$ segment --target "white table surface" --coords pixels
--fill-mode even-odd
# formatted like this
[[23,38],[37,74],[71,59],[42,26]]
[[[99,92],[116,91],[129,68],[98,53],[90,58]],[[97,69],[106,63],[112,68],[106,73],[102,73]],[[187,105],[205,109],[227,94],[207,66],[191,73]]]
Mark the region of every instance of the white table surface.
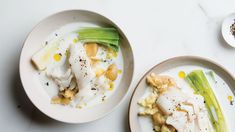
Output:
[[[142,75],[150,68],[154,65],[168,58],[181,55],[195,55],[205,57],[213,60],[219,63],[235,75],[235,49],[227,45],[221,36],[220,28],[223,18],[230,13],[235,12],[235,0],[144,0],[140,1],[134,0],[1,0],[0,3],[0,88],[0,125],[1,131],[10,132],[16,131],[19,132],[40,132],[44,131],[63,132],[123,132],[128,131],[128,106],[131,94]],[[129,39],[133,48],[135,59],[135,73],[130,92],[120,106],[113,112],[104,118],[94,122],[85,124],[73,125],[61,123],[47,117],[34,107],[25,94],[21,85],[18,70],[19,57],[23,43],[27,35],[38,22],[47,16],[56,12],[68,9],[85,9],[95,11],[106,16],[118,24],[123,30]]]

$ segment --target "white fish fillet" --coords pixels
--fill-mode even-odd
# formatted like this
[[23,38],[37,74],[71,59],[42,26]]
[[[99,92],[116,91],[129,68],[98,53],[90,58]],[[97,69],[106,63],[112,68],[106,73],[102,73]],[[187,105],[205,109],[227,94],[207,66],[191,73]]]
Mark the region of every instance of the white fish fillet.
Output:
[[63,70],[60,69],[60,67],[56,68],[55,67],[52,71],[47,73],[47,76],[53,79],[55,83],[59,86],[59,90],[61,91],[65,89],[66,88],[70,87],[71,81],[73,77],[71,70],[72,69],[67,69],[67,71],[65,73],[61,71]]
[[160,96],[159,97],[156,102],[156,103],[160,108],[166,115],[170,115],[172,113],[176,106],[177,105],[181,102],[184,102],[186,99],[185,95],[179,90],[177,89],[179,88],[169,88],[169,90],[165,93],[164,93]]
[[165,115],[168,115],[166,122],[167,124],[171,125],[175,128],[176,128],[178,132],[213,132],[213,128],[211,123],[209,119],[208,113],[204,103],[204,99],[201,95],[187,94],[187,95],[176,88],[172,88],[160,95],[156,102],[159,108],[163,111]]
[[81,101],[82,99],[85,103],[86,102],[92,98],[94,97],[94,91],[91,90],[92,86],[92,81],[95,77],[95,74],[91,67],[90,61],[86,54],[86,52],[84,48],[82,43],[78,43],[76,44],[72,44],[70,47],[70,55],[69,62],[71,65],[72,72],[74,75],[76,79],[79,90],[78,94],[75,96]]

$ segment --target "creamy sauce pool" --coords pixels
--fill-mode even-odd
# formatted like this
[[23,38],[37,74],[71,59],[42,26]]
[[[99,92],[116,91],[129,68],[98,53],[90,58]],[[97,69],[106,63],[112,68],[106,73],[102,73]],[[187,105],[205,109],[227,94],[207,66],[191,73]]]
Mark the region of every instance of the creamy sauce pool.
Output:
[[[235,92],[235,91],[231,91],[231,90],[224,80],[215,73],[214,74],[216,83],[214,82],[208,74],[205,74],[216,96],[225,117],[225,118],[228,128],[229,131],[235,130],[235,126],[233,125],[235,120],[235,104],[233,104],[234,95],[233,92]],[[205,73],[212,70],[203,67],[190,65],[187,66],[180,66],[166,71],[161,73],[160,75],[168,75],[174,78],[177,84],[181,89],[182,87],[182,91],[186,93],[189,92],[193,92],[193,90],[184,79],[181,79],[190,72],[194,70],[202,69]],[[154,132],[152,125],[152,121],[151,118],[148,118],[140,116],[137,118],[139,119],[139,123],[143,132],[148,132],[152,131]],[[145,92],[142,97],[142,99],[148,96],[151,92],[150,88],[146,88]],[[141,111],[144,109],[143,108],[139,106],[139,111]]]
[[[90,101],[86,103],[86,107],[90,107],[104,102],[117,90],[120,83],[122,77],[123,67],[123,57],[122,53],[121,48],[120,48],[118,53],[115,58],[111,59],[104,59],[104,64],[103,62],[98,64],[97,65],[94,69],[94,71],[101,68],[105,70],[106,70],[109,65],[113,63],[115,63],[117,66],[119,70],[117,79],[115,80],[113,84],[113,88],[106,90],[104,94],[97,95],[95,98]],[[70,44],[77,43],[79,40],[75,38],[77,38],[77,34],[73,33],[71,33],[82,27],[97,27],[97,25],[90,24],[84,23],[72,23],[67,25],[66,25],[57,30],[50,34],[43,45],[47,44],[55,39],[63,37],[64,44],[65,43],[72,43]],[[47,92],[50,99],[55,96],[58,95],[59,90],[58,86],[54,83],[54,81],[48,78],[45,71],[43,71],[38,74],[41,85],[45,90]],[[64,62],[67,61],[66,57],[66,51],[64,51],[65,47],[59,47],[57,55],[56,53],[53,57],[52,65],[47,68],[47,70],[49,70],[53,68],[51,67],[58,66],[59,66],[61,71],[60,72],[64,73],[66,70],[66,65],[63,65]],[[99,48],[98,52],[96,56],[97,58],[106,58],[107,53],[106,48]],[[71,104],[78,103],[72,101]],[[58,53],[60,53],[64,53],[65,55],[62,55]],[[68,106],[63,106],[66,107],[70,107]]]

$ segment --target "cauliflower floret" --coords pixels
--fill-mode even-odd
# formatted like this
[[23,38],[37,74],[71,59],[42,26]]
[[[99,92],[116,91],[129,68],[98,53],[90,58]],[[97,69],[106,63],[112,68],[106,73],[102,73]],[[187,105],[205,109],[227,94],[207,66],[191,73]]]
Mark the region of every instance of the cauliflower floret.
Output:
[[147,97],[142,100],[139,101],[138,104],[143,107],[148,108],[153,108],[153,104],[154,104],[158,96],[157,94],[151,94],[151,95]]
[[156,93],[154,93],[150,95],[142,100],[139,101],[138,104],[143,107],[144,107],[144,111],[140,112],[139,111],[139,115],[143,116],[152,115],[158,111],[157,106],[156,108],[155,102],[158,96]]
[[148,76],[147,77],[147,83],[160,93],[161,93],[165,92],[168,88],[173,87],[177,87],[175,80],[169,76],[162,76],[164,75],[158,76],[153,73],[152,73]]

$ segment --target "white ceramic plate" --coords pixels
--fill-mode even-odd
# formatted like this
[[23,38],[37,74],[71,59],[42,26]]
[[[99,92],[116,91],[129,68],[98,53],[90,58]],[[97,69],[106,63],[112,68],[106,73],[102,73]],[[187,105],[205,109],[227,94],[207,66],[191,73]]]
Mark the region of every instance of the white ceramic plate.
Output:
[[225,41],[231,46],[235,48],[235,35],[234,37],[230,31],[230,26],[235,23],[235,13],[234,13],[232,14],[231,14],[225,18],[222,24],[222,30],[221,28],[222,34],[222,35]]
[[183,56],[181,57],[177,57],[170,59],[167,60],[155,66],[146,73],[140,81],[137,86],[134,93],[133,93],[129,109],[129,122],[130,128],[132,132],[148,132],[153,131],[151,118],[145,117],[140,117],[137,115],[139,111],[140,107],[137,103],[143,96],[147,91],[146,76],[150,74],[151,73],[169,75],[175,78],[178,86],[180,87],[184,83],[186,83],[182,78],[181,80],[178,76],[179,71],[183,71],[187,73],[193,70],[201,69],[201,70],[205,71],[212,70],[214,71],[216,75],[216,79],[218,79],[218,83],[215,85],[211,85],[219,102],[224,115],[227,122],[228,128],[230,131],[235,130],[234,122],[235,118],[235,104],[231,105],[227,98],[228,96],[232,96],[234,99],[235,81],[235,80],[224,68],[217,64],[209,60],[198,57],[188,56]]
[[[118,105],[128,92],[130,84],[132,79],[134,68],[134,63],[132,50],[130,46],[129,42],[126,37],[123,33],[120,28],[107,18],[103,16],[93,12],[82,10],[69,10],[57,13],[48,17],[39,23],[32,31],[28,36],[25,42],[21,53],[20,62],[20,75],[23,86],[25,91],[29,98],[38,109],[50,117],[59,121],[70,123],[83,123],[93,121],[100,118],[104,116],[110,112]],[[42,44],[48,36],[50,34],[61,27],[65,25],[72,23],[84,23],[106,27],[115,27],[119,31],[120,37],[120,46],[123,57],[123,75],[121,81],[114,94],[110,97],[103,103],[88,108],[80,109],[69,107],[65,107],[61,105],[54,105],[50,103],[51,98],[48,95],[46,91],[42,87],[40,83],[37,75],[38,73],[32,65],[31,60],[32,55],[41,48],[42,48]]]

